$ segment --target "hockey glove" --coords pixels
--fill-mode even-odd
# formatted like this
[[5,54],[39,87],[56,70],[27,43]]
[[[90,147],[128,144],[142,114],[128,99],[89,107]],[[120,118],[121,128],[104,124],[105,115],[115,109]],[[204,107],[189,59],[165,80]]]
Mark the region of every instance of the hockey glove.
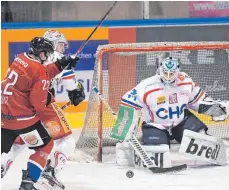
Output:
[[55,62],[61,70],[65,70],[63,69],[68,70],[74,68],[75,68],[76,64],[79,60],[80,58],[78,56],[70,55],[65,55],[67,56],[63,56],[61,59],[57,59],[57,61]]
[[81,101],[82,102],[85,98],[84,88],[83,86],[79,81],[77,87],[77,89],[70,91],[68,91],[68,93],[69,99],[72,105],[73,104],[75,106],[79,105]]
[[[218,115],[212,117],[214,121],[222,121],[226,120],[229,116],[229,101],[220,101],[219,104],[220,112],[221,110],[222,114],[218,114]],[[216,108],[215,111],[217,110]]]
[[212,116],[213,121],[222,121],[226,120],[229,116],[229,101],[223,101],[219,99],[218,100],[214,100],[210,97],[207,95],[205,95],[204,99],[199,102],[199,108],[198,113],[202,114],[206,114],[207,115]]

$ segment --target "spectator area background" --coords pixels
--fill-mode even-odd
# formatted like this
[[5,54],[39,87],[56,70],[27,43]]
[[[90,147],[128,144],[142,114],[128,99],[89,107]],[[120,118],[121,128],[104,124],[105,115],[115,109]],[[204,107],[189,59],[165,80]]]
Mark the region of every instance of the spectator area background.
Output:
[[[1,12],[2,22],[17,22],[52,21],[66,21],[89,20],[98,20],[103,17],[104,14],[108,9],[111,6],[112,2],[104,2],[99,1],[95,2],[89,2],[91,1],[83,2],[78,1],[76,2],[54,2],[56,1],[48,2],[44,2],[40,1],[34,2],[22,2],[16,1],[12,2],[2,1],[1,3],[2,7]],[[149,1],[149,18],[178,18],[201,17],[222,17],[229,16],[229,2],[225,1],[182,1],[178,2],[168,1]],[[143,19],[143,1],[131,1],[133,2],[122,1],[117,4],[115,9],[111,12],[108,19],[112,20],[123,19]]]

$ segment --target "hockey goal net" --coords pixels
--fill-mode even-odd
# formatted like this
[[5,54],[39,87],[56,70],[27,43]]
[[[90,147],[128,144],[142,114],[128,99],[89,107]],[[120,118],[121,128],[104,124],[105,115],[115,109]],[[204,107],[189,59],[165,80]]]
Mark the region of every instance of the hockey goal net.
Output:
[[[180,60],[181,64],[181,71],[188,73],[191,78],[196,82],[212,97],[216,99],[229,100],[229,42],[161,42],[159,43],[143,43],[121,44],[112,44],[99,46],[97,50],[92,85],[97,87],[109,103],[114,112],[117,112],[121,98],[127,91],[131,89],[144,79],[156,74],[156,65],[160,57],[171,56]],[[94,156],[98,161],[102,161],[102,151],[108,146],[114,146],[116,141],[110,137],[111,128],[114,126],[115,120],[111,113],[106,108],[95,93],[91,89],[84,125],[80,137],[76,145],[78,150],[80,149]],[[209,134],[223,138],[229,138],[229,120],[221,122],[213,122],[210,117],[195,113],[209,128]],[[138,136],[141,141],[141,130],[139,130]]]

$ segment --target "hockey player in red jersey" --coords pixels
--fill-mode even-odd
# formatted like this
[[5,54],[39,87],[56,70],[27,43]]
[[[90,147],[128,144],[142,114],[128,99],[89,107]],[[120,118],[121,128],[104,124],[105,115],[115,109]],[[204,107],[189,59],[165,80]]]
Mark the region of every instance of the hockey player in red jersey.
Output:
[[[72,132],[67,120],[63,112],[59,106],[55,102],[54,98],[50,93],[49,99],[50,103],[39,116],[46,129],[50,135],[55,141],[55,146],[51,154],[50,154],[48,163],[39,181],[46,186],[57,186],[61,189],[64,189],[64,185],[60,181],[56,179],[55,175],[62,170],[68,159],[70,154],[74,151],[75,147],[75,142],[72,136]],[[70,57],[68,56],[64,56],[63,53],[66,49],[68,43],[63,34],[56,31],[50,30],[52,31],[47,31],[44,35],[45,38],[53,42],[55,47],[54,48],[55,50],[53,54],[49,56],[48,60],[46,60],[44,64],[47,68],[50,79],[60,72],[56,66],[56,62],[62,61]],[[68,91],[69,98],[71,103],[76,107],[85,97],[84,90],[82,84],[78,82],[75,78],[75,73],[71,70],[65,70],[58,75],[62,82],[61,83],[65,86]],[[18,137],[16,142],[13,146],[9,154],[5,154],[2,158],[2,178],[9,168],[10,165],[16,157],[23,149],[25,146],[23,141]],[[73,62],[79,59],[78,58],[72,59],[70,58]],[[55,79],[53,79],[53,80],[55,84]],[[52,92],[54,90],[49,90]]]
[[20,136],[24,144],[36,151],[36,153],[30,156],[30,160],[28,163],[28,169],[23,172],[23,178],[20,190],[35,190],[34,184],[39,178],[41,172],[45,166],[47,158],[51,151],[53,146],[53,140],[51,140],[52,135],[48,134],[46,130],[41,123],[45,111],[51,104],[53,99],[50,92],[49,94],[50,80],[64,69],[69,69],[76,66],[77,57],[64,56],[56,61],[57,62],[46,66],[42,65],[53,52],[53,43],[45,38],[34,38],[31,43],[29,53],[25,53],[20,55],[15,59],[10,68],[6,77],[2,82],[1,86],[3,99],[6,100],[2,104],[2,111],[1,115],[2,121],[2,153],[4,154],[9,152],[16,137]]
[[35,150],[34,154],[30,155],[27,166],[27,170],[23,170],[22,182],[19,190],[35,190],[34,184],[38,179],[45,166],[48,157],[53,147],[53,141],[47,132],[39,119],[39,114],[42,113],[47,103],[47,99],[50,79],[47,73],[47,69],[42,64],[53,51],[53,43],[50,41],[43,38],[36,37],[31,41],[29,53],[24,53],[15,58],[8,71],[7,75],[1,84],[1,94],[4,100],[2,103],[1,112],[1,153],[8,153],[17,137],[20,136],[21,138],[28,147]]

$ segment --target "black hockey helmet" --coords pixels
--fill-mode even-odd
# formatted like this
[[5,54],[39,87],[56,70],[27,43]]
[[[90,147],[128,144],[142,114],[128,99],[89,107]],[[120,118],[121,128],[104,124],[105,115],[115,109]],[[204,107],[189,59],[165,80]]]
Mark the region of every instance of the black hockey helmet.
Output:
[[42,37],[37,37],[33,38],[30,44],[29,53],[32,54],[37,57],[40,57],[40,53],[43,52],[44,52],[45,56],[47,57],[54,52],[54,46],[53,42],[52,42],[49,40]]

